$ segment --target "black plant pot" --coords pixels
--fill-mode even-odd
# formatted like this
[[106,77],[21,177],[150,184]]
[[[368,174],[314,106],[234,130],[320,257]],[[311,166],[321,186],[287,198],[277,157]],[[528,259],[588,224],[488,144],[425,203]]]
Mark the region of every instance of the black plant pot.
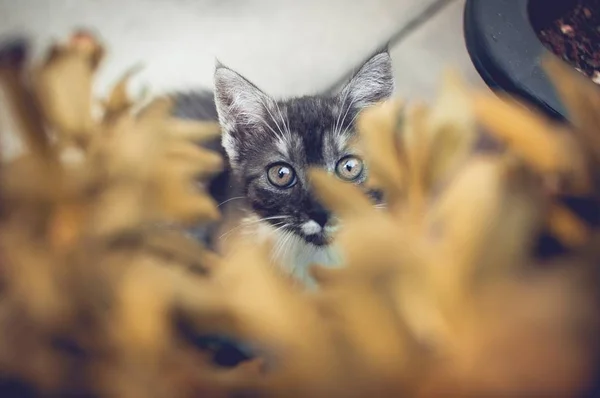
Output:
[[[503,91],[523,99],[537,107],[549,116],[560,121],[569,122],[568,114],[541,65],[542,59],[549,52],[535,33],[548,26],[573,5],[573,0],[467,0],[464,13],[464,34],[468,52],[475,67],[488,86],[496,91]],[[600,210],[595,202],[564,197],[565,204],[593,226],[600,226]],[[542,257],[551,257],[565,252],[557,241],[548,236],[541,236],[537,253]],[[595,387],[583,396],[587,398],[600,397],[600,374],[596,379]]]
[[464,33],[468,51],[474,65],[488,86],[495,90],[501,90],[522,98],[535,105],[551,117],[561,120],[568,119],[565,109],[548,78],[542,69],[541,61],[548,51],[537,36],[535,26],[544,26],[554,20],[572,4],[572,0],[467,0],[464,15]]

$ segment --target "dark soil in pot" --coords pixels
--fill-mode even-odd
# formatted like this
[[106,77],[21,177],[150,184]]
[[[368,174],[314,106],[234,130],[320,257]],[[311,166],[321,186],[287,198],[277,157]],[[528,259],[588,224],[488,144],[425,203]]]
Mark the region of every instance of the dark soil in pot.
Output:
[[532,0],[529,11],[532,24],[540,40],[547,48],[570,64],[579,71],[592,79],[595,83],[600,84],[600,0],[570,0],[566,1],[546,0]]

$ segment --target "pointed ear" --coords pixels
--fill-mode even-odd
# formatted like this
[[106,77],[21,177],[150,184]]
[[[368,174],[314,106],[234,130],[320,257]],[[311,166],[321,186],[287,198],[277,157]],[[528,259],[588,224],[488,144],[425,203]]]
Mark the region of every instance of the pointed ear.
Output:
[[390,98],[394,90],[394,82],[391,58],[387,49],[384,49],[378,52],[365,63],[363,65],[342,90],[339,95],[343,102],[351,104],[356,108],[361,109]]
[[265,117],[266,109],[271,99],[256,86],[236,72],[217,62],[214,78],[215,86],[215,102],[221,126],[223,131],[222,143],[231,161],[237,160],[240,147],[244,140],[240,135],[247,131],[251,131],[253,126],[261,124]]

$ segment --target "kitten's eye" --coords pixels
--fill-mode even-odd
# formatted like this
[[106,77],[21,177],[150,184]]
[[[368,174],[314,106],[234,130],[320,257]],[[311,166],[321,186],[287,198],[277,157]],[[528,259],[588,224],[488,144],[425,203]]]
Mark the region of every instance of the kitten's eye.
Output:
[[348,181],[353,181],[357,179],[362,175],[363,169],[363,163],[361,159],[355,156],[348,156],[343,158],[337,163],[336,168],[336,174],[342,179]]
[[268,168],[267,172],[267,176],[270,183],[279,188],[289,188],[294,185],[296,181],[296,177],[295,173],[293,169],[290,165],[283,163],[279,163],[273,165]]

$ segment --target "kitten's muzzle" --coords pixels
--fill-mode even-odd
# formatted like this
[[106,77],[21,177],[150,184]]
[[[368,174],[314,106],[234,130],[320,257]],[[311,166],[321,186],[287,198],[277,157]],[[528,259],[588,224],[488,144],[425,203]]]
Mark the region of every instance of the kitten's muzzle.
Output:
[[334,225],[334,221],[331,213],[324,209],[318,209],[306,213],[309,220],[304,223],[301,228],[303,234],[306,241],[317,246],[325,246],[330,244],[332,240],[334,232],[336,229]]
[[313,221],[317,223],[321,228],[325,227],[329,221],[331,216],[330,212],[324,209],[315,209],[315,210],[308,212],[307,216]]

